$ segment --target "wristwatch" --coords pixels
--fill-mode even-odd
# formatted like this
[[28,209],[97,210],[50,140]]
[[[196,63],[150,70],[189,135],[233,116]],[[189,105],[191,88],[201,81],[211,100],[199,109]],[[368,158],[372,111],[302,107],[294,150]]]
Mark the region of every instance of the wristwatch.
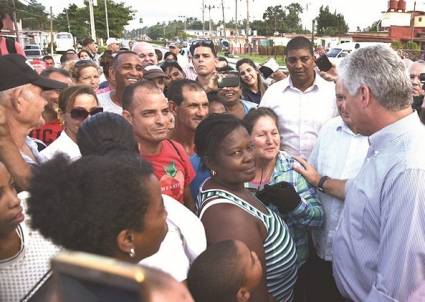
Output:
[[325,192],[324,188],[323,186],[325,182],[329,179],[331,178],[327,176],[322,176],[319,181],[318,186],[317,184],[317,189],[321,192]]

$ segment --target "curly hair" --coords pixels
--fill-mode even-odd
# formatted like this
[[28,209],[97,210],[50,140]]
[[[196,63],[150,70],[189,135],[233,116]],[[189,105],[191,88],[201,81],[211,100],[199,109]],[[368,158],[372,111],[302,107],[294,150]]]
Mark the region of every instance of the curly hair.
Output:
[[134,156],[86,156],[72,163],[63,155],[58,155],[35,170],[29,190],[31,196],[28,201],[28,213],[31,218],[31,224],[34,229],[39,230],[41,234],[56,244],[68,249],[113,257],[117,250],[116,241],[117,236],[122,230],[130,229],[143,232],[145,215],[151,199],[146,183],[152,174],[152,168],[148,163]]
[[82,155],[84,156],[91,155],[106,155],[119,154],[126,152],[138,155],[138,146],[133,133],[133,129],[130,123],[122,116],[111,112],[103,112],[95,115],[89,119],[86,119],[81,125],[77,134],[77,143]]
[[217,154],[222,142],[227,136],[237,128],[241,127],[245,128],[241,120],[237,118],[232,114],[228,113],[213,113],[203,120],[198,126],[195,132],[195,146],[196,152],[202,159],[208,156],[213,158]]
[[77,81],[78,81],[81,75],[82,70],[89,67],[92,67],[96,69],[100,76],[101,71],[100,68],[94,61],[90,60],[82,60],[75,62],[75,63],[72,68],[71,71],[72,78]]

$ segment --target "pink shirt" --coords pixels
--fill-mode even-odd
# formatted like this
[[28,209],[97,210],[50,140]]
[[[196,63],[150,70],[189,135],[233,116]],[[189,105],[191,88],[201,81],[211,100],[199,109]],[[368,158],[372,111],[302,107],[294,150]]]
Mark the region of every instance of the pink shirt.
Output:
[[[7,46],[6,43],[6,39],[5,39],[2,37],[0,37],[0,55],[4,55],[8,54]],[[15,42],[15,46],[17,53],[25,57],[25,53],[19,43]]]

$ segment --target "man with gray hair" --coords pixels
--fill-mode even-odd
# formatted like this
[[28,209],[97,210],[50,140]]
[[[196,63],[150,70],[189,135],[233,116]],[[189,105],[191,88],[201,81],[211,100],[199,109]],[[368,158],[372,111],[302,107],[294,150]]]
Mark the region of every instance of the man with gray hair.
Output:
[[352,121],[353,125],[359,133],[369,137],[369,147],[366,159],[357,176],[345,183],[345,204],[333,242],[333,267],[336,284],[344,297],[356,301],[406,301],[409,295],[425,278],[425,227],[423,216],[425,212],[425,159],[417,155],[425,153],[425,129],[411,108],[412,96],[412,86],[404,64],[394,51],[387,47],[379,45],[359,49],[343,60],[338,69],[338,82],[342,85],[343,104]]
[[136,53],[141,59],[141,64],[144,65],[154,65],[158,64],[158,58],[155,52],[155,48],[150,44],[146,42],[137,42],[132,46],[132,51]]

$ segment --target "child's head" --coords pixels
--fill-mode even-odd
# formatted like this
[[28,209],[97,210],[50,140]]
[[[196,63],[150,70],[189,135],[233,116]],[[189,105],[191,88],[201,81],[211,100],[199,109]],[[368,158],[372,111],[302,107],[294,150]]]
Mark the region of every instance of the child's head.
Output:
[[226,240],[208,247],[193,263],[189,271],[187,281],[189,289],[196,302],[232,302],[234,301],[241,302],[250,300],[251,293],[259,284],[263,276],[263,271],[262,266],[255,252],[249,250],[245,243],[237,240]]

